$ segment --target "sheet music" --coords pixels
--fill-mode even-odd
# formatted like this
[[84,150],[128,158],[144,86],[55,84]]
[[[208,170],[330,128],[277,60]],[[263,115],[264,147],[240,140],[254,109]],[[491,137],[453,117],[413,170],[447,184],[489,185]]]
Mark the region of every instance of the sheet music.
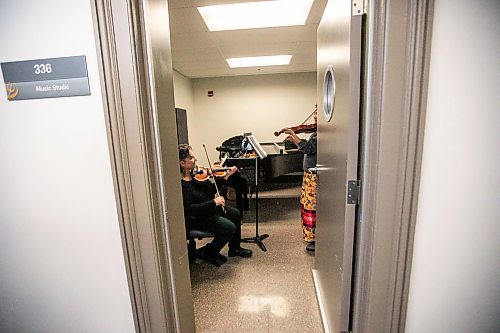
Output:
[[262,159],[266,157],[267,157],[267,153],[260,144],[253,134],[249,133],[244,133],[245,137],[247,138],[254,149],[257,155]]

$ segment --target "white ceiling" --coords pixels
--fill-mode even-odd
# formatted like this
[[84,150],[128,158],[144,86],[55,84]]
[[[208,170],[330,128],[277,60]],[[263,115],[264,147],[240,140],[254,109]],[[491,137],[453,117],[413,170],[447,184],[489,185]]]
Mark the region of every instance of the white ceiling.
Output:
[[[316,71],[316,31],[326,4],[327,0],[315,0],[305,25],[301,26],[266,28],[211,32],[207,28],[196,7],[220,4],[238,3],[264,0],[169,0],[170,25],[173,65],[175,70],[187,77],[194,78],[279,73],[306,72]],[[280,55],[283,54],[292,54],[292,59],[289,65],[242,68],[229,68],[226,58],[268,55]]]

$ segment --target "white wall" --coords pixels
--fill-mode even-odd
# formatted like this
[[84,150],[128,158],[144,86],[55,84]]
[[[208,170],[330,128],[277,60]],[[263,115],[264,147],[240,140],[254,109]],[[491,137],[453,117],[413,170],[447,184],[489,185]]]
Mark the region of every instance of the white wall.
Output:
[[423,163],[406,329],[406,333],[436,332],[443,333],[500,332],[500,173],[500,130],[500,64],[499,60],[500,48],[500,3],[496,0],[436,0],[432,43],[429,94],[424,145]]
[[194,103],[193,90],[192,79],[188,78],[177,72],[173,70],[174,91],[175,107],[187,110],[188,113],[194,109]]
[[[283,140],[286,136],[274,137],[273,132],[288,126],[299,125],[314,109],[316,102],[316,72],[310,73],[278,74],[193,79],[194,97],[194,110],[188,113],[189,130],[190,142],[199,160],[201,165],[206,165],[206,157],[201,144],[205,144],[212,160],[218,159],[218,152],[214,149],[228,138],[248,132],[252,132],[260,142],[275,142]],[[207,91],[214,91],[214,97],[207,97]]]
[[90,4],[89,0],[49,0],[45,1],[25,0],[2,1],[0,13],[0,62],[80,55],[85,55],[87,60],[91,96],[15,101],[7,102],[5,89],[0,89],[0,323],[0,332],[135,332],[124,262],[113,186],[98,70]]

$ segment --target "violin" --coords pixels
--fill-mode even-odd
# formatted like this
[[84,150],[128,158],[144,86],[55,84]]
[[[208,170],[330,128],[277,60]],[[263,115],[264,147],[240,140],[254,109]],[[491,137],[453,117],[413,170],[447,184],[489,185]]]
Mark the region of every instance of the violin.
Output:
[[[317,104],[314,110],[301,124],[297,126],[293,126],[284,128],[279,131],[275,131],[273,135],[278,136],[283,133],[284,133],[286,129],[290,129],[296,133],[296,134],[305,133],[313,133],[317,131]],[[315,122],[311,124],[305,124],[313,115],[314,117]]]
[[[197,166],[197,168],[193,171],[194,177],[196,180],[200,181],[204,181],[208,179],[212,176],[212,173],[210,169],[202,167]],[[218,167],[220,168],[212,168],[213,174],[213,176],[218,177],[222,177],[226,176],[227,172],[228,171],[232,169],[230,168],[222,168]]]
[[312,133],[317,131],[317,125],[316,123],[312,123],[314,124],[301,125],[284,128],[279,131],[275,131],[274,134],[275,136],[279,136],[280,134],[284,133],[287,128],[291,129],[292,130],[297,134],[304,133]]

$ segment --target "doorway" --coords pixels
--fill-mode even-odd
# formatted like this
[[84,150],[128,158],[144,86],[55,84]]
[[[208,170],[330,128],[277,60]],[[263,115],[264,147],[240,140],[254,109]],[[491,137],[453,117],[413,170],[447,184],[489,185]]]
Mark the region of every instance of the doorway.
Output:
[[[117,191],[120,195],[120,210],[123,221],[124,247],[128,257],[129,273],[132,289],[131,297],[136,313],[137,328],[147,330],[154,327],[160,330],[189,332],[194,331],[192,300],[183,296],[191,293],[186,246],[174,240],[184,238],[184,232],[179,183],[164,176],[171,170],[177,170],[176,147],[171,143],[176,141],[175,131],[165,132],[159,128],[169,129],[175,122],[174,114],[167,111],[175,108],[171,66],[160,59],[170,55],[170,48],[163,42],[170,34],[163,22],[168,22],[168,9],[163,1],[154,1],[125,5],[98,1],[96,5],[97,16],[96,23],[100,31],[102,59],[109,112],[110,141],[115,154]],[[420,45],[428,45],[415,37],[428,34],[428,22],[418,21],[419,17],[427,18],[429,6],[405,3],[403,7],[389,1],[383,4],[371,4],[368,26],[369,41],[366,45],[385,47],[393,51],[376,53],[368,62],[367,71],[381,70],[371,74],[382,81],[383,75],[393,73],[383,66],[389,56],[406,65],[401,77],[387,77],[384,88],[369,80],[379,89],[369,99],[370,104],[384,94],[393,95],[392,103],[382,110],[383,101],[374,107],[367,124],[368,131],[375,136],[364,138],[366,146],[365,164],[369,169],[364,171],[367,181],[362,191],[362,201],[370,205],[364,207],[363,219],[369,220],[371,224],[364,224],[354,269],[357,276],[354,290],[367,291],[375,302],[369,303],[356,292],[350,309],[354,328],[360,331],[383,332],[388,326],[395,332],[404,325],[405,296],[411,249],[412,212],[416,205],[415,193],[419,190],[413,181],[418,170],[420,139],[418,125],[423,116],[423,104],[410,105],[409,98],[421,100],[425,94],[425,87],[415,85],[416,81],[425,79],[426,62],[419,62],[426,57],[426,53],[410,55],[389,42],[393,33],[403,47],[410,45],[414,51]],[[405,147],[387,145],[387,136],[392,137],[398,128],[402,130],[395,135],[404,139]],[[374,295],[374,286],[380,283],[397,286],[383,295]],[[376,235],[378,223],[389,231],[400,228],[403,233]],[[382,112],[392,112],[393,121],[390,125],[380,121]],[[386,217],[377,214],[393,209],[396,201],[399,215]],[[400,266],[392,267],[389,274],[381,274],[393,262],[401,262]],[[407,10],[411,13],[408,20],[397,20],[397,14],[404,16]],[[372,43],[374,36],[382,36],[381,45]],[[384,183],[379,176],[388,174],[394,176]],[[380,148],[394,148],[389,156],[385,156],[386,150]],[[402,192],[412,194],[401,199],[398,195]],[[400,154],[414,157],[400,160]],[[398,297],[385,297],[395,292]],[[372,249],[386,250],[378,254]],[[395,25],[386,26],[388,19]],[[384,262],[379,263],[370,259],[380,259]],[[405,86],[394,86],[405,81]],[[406,91],[411,91],[413,96],[407,96]],[[388,163],[379,166],[381,160]],[[382,316],[373,316],[383,311]],[[416,63],[418,71],[413,68]]]

